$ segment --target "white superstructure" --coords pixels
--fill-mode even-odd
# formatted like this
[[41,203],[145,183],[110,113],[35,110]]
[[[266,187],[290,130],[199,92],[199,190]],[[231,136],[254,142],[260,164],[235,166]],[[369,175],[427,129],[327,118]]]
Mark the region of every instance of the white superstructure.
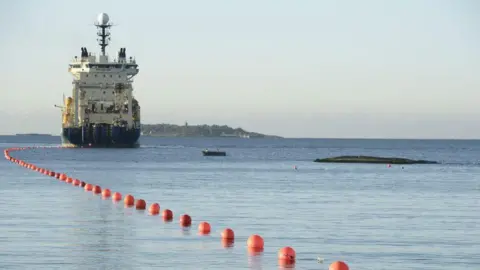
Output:
[[127,129],[140,129],[140,106],[133,96],[133,77],[138,74],[139,70],[135,60],[131,57],[127,57],[125,48],[120,48],[116,57],[110,57],[104,52],[110,38],[110,34],[109,29],[112,25],[107,14],[101,12],[95,25],[98,28],[99,44],[101,48],[101,52],[98,56],[88,51],[87,48],[81,47],[81,56],[75,56],[69,65],[68,71],[73,75],[73,83],[72,95],[65,99],[63,108],[63,128],[78,128],[95,126],[100,125],[109,128],[113,126],[121,126]]

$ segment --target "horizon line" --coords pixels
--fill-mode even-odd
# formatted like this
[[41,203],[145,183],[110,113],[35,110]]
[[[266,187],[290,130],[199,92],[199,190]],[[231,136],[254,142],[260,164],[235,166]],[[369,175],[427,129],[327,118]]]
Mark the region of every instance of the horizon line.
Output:
[[[436,141],[440,140],[459,141],[473,141],[480,140],[480,138],[440,138],[442,137],[434,138],[436,137],[428,138],[413,138],[391,137],[333,137],[287,137],[276,135],[268,135],[266,137],[254,138],[250,138],[246,140],[271,139],[269,140],[279,140],[283,139],[288,140],[296,139],[307,140],[427,140]],[[4,137],[8,136],[12,137],[15,136],[34,137],[43,136],[60,137],[60,135],[54,134],[44,133],[24,132],[26,133],[6,134],[0,134],[0,137]],[[245,138],[241,138],[233,137],[234,138],[226,137],[215,136],[209,137],[195,136],[175,137],[161,136],[141,135],[141,137],[175,138],[187,138],[191,139],[202,138],[211,138],[234,139],[240,139],[245,140]],[[269,136],[278,136],[275,138],[270,138]]]

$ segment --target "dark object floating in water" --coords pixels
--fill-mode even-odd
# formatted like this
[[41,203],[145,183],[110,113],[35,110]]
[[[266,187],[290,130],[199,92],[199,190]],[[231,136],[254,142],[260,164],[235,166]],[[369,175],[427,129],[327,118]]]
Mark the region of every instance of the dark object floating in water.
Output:
[[202,152],[203,156],[226,156],[226,152],[222,151],[218,151],[204,150]]
[[362,156],[338,156],[340,157],[335,157],[319,159],[315,159],[314,162],[329,163],[361,163],[382,164],[439,164],[435,161],[419,160],[415,160],[403,158],[387,157]]

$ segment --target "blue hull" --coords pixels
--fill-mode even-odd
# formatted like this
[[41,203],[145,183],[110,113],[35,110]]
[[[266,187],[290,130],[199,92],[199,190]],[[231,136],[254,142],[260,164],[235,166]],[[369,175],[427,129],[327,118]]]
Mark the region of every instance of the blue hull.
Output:
[[63,145],[78,147],[120,148],[127,148],[138,147],[139,145],[138,141],[140,137],[141,131],[140,129],[126,129],[125,127],[111,126],[105,125],[107,126],[99,126],[87,128],[88,127],[68,128],[63,128],[61,136]]

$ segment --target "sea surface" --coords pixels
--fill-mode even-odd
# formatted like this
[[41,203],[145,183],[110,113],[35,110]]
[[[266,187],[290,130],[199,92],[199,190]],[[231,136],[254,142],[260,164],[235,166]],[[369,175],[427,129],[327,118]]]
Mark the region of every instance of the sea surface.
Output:
[[[361,269],[367,270],[446,269],[451,270],[480,269],[480,141],[426,140],[264,139],[222,138],[218,139],[141,137],[142,147],[137,149],[38,149],[11,153],[15,157],[121,193],[145,199],[148,205],[157,201],[163,209],[168,208],[174,211],[174,222],[164,223],[160,217],[117,204],[73,186],[13,164],[4,159],[0,160],[0,269],[282,269],[277,263],[277,252],[281,247],[291,246],[297,251],[297,261],[293,269],[327,269],[332,261],[343,260],[354,270]],[[441,161],[439,165],[422,165],[394,166],[362,164],[323,164],[311,162],[317,158],[344,154],[394,156]],[[0,136],[0,147],[58,145],[61,138],[44,136]],[[252,256],[247,252],[246,241],[251,234],[259,234],[266,240],[263,254]],[[220,232],[228,226],[236,233],[234,247],[226,248],[221,245]],[[206,148],[226,150],[228,157],[203,157],[200,151]],[[192,215],[193,223],[189,230],[180,229],[178,216],[185,213]],[[197,227],[202,220],[212,224],[211,236],[198,236]],[[324,258],[323,264],[317,261],[318,257]]]

